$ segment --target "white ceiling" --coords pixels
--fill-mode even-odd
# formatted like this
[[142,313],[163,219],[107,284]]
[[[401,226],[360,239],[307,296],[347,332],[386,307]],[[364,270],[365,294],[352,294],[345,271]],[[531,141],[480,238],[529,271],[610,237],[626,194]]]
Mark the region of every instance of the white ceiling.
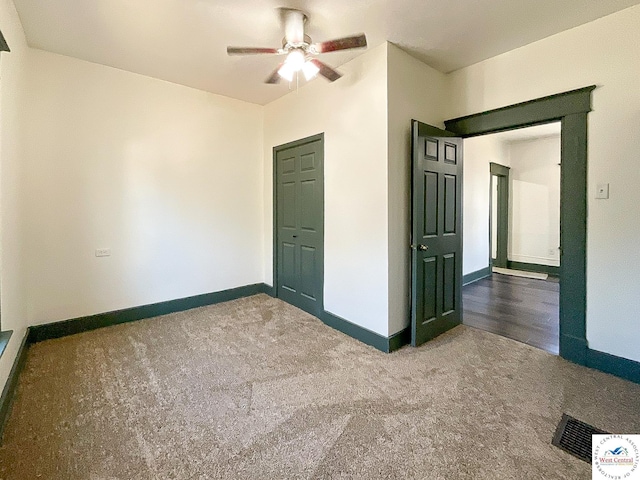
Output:
[[[306,32],[317,42],[362,32],[367,34],[369,46],[375,47],[388,40],[443,73],[455,70],[639,3],[639,0],[326,0],[322,2],[306,0],[14,0],[30,46],[154,77],[254,103],[265,104],[287,93],[287,85],[266,85],[262,83],[279,62],[277,57],[227,57],[226,45],[280,47],[282,36],[277,7],[287,6],[301,9],[310,14]],[[321,59],[334,66],[339,66],[360,54],[360,51],[324,54]]]
[[553,136],[560,135],[561,133],[561,123],[559,122],[552,123],[517,129],[493,134],[489,135],[503,143],[508,143],[531,140]]

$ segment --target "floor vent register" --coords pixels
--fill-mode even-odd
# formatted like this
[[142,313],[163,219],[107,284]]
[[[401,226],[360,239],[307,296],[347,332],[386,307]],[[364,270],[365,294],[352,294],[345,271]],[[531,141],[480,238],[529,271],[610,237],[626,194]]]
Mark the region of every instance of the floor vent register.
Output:
[[552,444],[560,448],[574,456],[588,463],[592,462],[591,456],[592,454],[592,434],[604,434],[608,433],[576,419],[564,413],[557,428],[553,439]]

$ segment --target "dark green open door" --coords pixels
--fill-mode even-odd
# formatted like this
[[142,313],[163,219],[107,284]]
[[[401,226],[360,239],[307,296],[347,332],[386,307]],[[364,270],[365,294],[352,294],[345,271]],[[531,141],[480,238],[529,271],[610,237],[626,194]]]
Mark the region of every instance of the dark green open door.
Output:
[[449,132],[412,120],[412,318],[412,346],[418,346],[461,323],[462,317],[461,307],[462,259],[462,139]]

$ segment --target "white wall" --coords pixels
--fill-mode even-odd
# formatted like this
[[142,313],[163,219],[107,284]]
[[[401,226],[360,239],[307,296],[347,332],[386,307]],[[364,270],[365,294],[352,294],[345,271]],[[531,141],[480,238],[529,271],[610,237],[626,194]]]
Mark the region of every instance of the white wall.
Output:
[[504,143],[492,134],[484,136],[464,139],[463,177],[463,274],[467,275],[489,267],[490,245],[489,221],[490,209],[490,163],[496,163],[505,166],[509,166],[509,152]]
[[264,266],[266,283],[273,284],[272,251],[273,226],[272,211],[273,147],[324,132],[325,227],[324,254],[324,307],[327,311],[384,336],[388,334],[388,288],[387,116],[387,47],[384,43],[340,67],[343,77],[332,84],[320,77],[299,89],[264,107],[264,239]]
[[[263,281],[262,193],[262,107],[111,68],[34,49],[28,56],[28,97],[23,107],[24,135],[23,178],[19,189],[24,203],[23,224],[28,323],[37,324],[206,293]],[[112,248],[111,257],[95,258],[95,248]]]
[[20,103],[24,94],[23,90],[25,57],[28,49],[17,13],[11,0],[0,0],[0,29],[12,52],[0,52],[0,289],[1,315],[0,322],[2,330],[13,330],[13,334],[7,347],[0,360],[0,388],[3,388],[28,325],[26,315],[22,263],[23,258],[20,220],[23,216],[22,205],[20,201],[21,155],[19,138],[21,134],[20,111]]
[[510,190],[509,215],[510,221],[508,255],[509,260],[520,262],[556,266],[560,265],[559,247],[560,243],[560,166],[561,152],[560,135],[534,139],[508,142],[508,147],[511,167],[510,176]]
[[393,44],[388,44],[388,162],[389,268],[389,335],[402,331],[410,322],[410,270],[411,252],[409,248],[411,231],[411,207],[410,203],[411,179],[411,120],[414,119],[443,129],[444,108],[447,97],[446,76],[412,57]]
[[[451,75],[452,93],[447,118],[462,116],[594,84],[599,87],[593,92],[593,112],[589,113],[588,182],[589,187],[587,257],[587,337],[590,348],[635,360],[640,362],[640,320],[637,314],[640,309],[640,297],[637,290],[640,279],[640,216],[637,211],[640,200],[640,171],[637,167],[640,138],[636,127],[640,124],[640,90],[638,86],[640,71],[640,6],[636,6],[455,72]],[[610,200],[595,200],[595,189],[597,183],[610,183]]]

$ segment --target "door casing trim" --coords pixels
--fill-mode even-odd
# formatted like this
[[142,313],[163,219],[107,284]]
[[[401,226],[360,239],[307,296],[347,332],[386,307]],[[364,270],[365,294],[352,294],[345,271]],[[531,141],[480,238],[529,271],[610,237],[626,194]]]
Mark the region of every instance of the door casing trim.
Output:
[[[502,187],[498,184],[497,190],[498,204],[497,213],[498,211],[497,227],[496,250],[497,254],[496,261],[498,267],[507,268],[508,262],[508,240],[509,230],[508,221],[509,199],[510,182],[509,178],[510,174],[510,168],[490,161],[490,182],[493,182],[493,176],[499,177],[506,180],[506,184],[502,182]],[[489,262],[492,268],[494,266],[492,256],[492,234],[490,229],[489,237],[490,241]],[[490,198],[490,216],[489,229],[493,228],[491,224],[492,220],[491,216],[493,211],[492,202],[492,192]]]
[[445,121],[446,129],[465,138],[553,122],[561,120],[561,205],[560,220],[561,226],[560,309],[560,356],[581,365],[588,365],[588,344],[586,338],[586,248],[587,226],[587,114],[592,110],[591,103],[592,92],[597,86],[590,86],[513,105]]

